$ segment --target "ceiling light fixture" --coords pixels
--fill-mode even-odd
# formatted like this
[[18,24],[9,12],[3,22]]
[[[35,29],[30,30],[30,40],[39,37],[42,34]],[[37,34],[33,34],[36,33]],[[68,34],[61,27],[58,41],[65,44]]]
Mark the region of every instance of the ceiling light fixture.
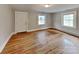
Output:
[[50,5],[46,4],[45,6],[46,8],[50,7]]

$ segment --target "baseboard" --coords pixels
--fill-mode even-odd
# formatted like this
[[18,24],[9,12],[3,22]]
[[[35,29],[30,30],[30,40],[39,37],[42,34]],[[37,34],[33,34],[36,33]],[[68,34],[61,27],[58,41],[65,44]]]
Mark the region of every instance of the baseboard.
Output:
[[7,43],[14,33],[11,33],[7,39],[3,44],[1,48],[0,49],[0,54],[2,52]]
[[28,31],[24,31],[22,32],[14,32],[14,35],[19,33],[23,33]]
[[40,30],[49,29],[51,27],[45,27],[47,28],[43,28],[37,29],[27,30],[27,32],[31,32]]

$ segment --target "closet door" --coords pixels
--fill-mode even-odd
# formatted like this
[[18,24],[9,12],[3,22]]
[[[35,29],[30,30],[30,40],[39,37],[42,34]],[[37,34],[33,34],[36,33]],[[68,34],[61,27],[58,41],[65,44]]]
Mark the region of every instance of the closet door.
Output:
[[22,32],[27,31],[28,25],[27,27],[28,23],[27,25],[28,21],[27,23],[28,19],[28,15],[27,12],[17,12],[16,10],[15,15],[15,32],[17,33],[18,32]]

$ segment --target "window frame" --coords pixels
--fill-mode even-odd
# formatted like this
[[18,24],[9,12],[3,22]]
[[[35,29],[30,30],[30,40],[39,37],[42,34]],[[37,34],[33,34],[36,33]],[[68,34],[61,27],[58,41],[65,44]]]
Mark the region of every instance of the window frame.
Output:
[[[72,11],[68,12],[62,13],[62,18],[61,23],[63,27],[74,28],[76,28],[77,25],[76,24],[77,22],[76,21],[77,17],[76,19],[77,14],[76,16],[76,11]],[[73,20],[73,27],[69,26],[65,26],[64,23],[64,15],[69,15],[72,14],[74,15]]]
[[38,25],[45,25],[46,23],[46,21],[43,22],[45,23],[44,24],[40,24],[39,21],[40,21],[39,17],[45,17],[44,19],[45,20],[46,19],[46,16],[44,15],[38,15]]

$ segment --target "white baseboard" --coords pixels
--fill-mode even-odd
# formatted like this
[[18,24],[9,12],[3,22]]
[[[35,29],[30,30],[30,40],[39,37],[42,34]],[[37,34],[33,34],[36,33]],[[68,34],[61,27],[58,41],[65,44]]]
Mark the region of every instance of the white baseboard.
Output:
[[14,33],[11,33],[7,39],[3,44],[1,48],[0,49],[0,54],[4,48],[9,40],[12,36]]
[[25,31],[14,32],[14,34],[20,33],[23,32],[27,32],[27,30]]
[[27,32],[30,32],[40,30],[47,29],[51,27],[45,27],[47,28],[43,28],[37,29],[27,30]]

